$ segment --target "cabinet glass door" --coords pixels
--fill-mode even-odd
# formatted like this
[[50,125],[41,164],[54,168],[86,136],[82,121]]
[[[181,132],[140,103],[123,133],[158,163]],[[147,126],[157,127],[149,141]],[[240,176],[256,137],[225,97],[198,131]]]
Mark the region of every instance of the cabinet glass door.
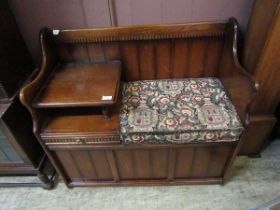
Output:
[[16,152],[15,150],[10,143],[2,131],[0,129],[0,163],[23,163],[22,159],[19,156]]

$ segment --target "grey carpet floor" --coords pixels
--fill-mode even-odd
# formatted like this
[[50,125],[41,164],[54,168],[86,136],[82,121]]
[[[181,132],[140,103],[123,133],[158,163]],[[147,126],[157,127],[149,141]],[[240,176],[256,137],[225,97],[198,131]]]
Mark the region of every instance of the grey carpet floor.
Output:
[[100,210],[174,210],[244,210],[259,206],[264,203],[280,195],[280,141],[274,141],[262,154],[262,158],[258,159],[252,159],[245,157],[238,157],[234,164],[232,171],[225,186],[213,185],[189,186],[171,186],[149,187],[104,187],[82,188],[67,189],[63,183],[59,182],[58,186],[53,190],[49,191],[38,188],[0,188],[0,210],[7,210],[13,209],[24,210],[81,210],[93,209]]

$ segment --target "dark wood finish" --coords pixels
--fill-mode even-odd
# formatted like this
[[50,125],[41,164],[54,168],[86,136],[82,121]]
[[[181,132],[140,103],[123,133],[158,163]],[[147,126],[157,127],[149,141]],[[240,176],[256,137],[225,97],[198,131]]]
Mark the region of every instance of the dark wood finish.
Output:
[[[51,189],[53,186],[53,181],[56,177],[56,174],[46,156],[44,155],[39,164],[37,169],[36,169],[32,166],[28,164],[18,164],[16,163],[8,165],[2,165],[0,169],[1,171],[1,175],[8,176],[15,175],[16,177],[21,176],[21,180],[15,179],[17,180],[10,179],[7,181],[0,182],[0,187],[17,187],[21,186],[36,187],[40,186],[46,189]],[[25,179],[26,174],[27,175],[37,175],[38,179],[36,180],[29,181]],[[11,174],[10,170],[13,170],[14,174]]]
[[[120,76],[120,63],[116,62],[115,63],[101,64],[79,64],[75,63],[63,64],[59,64],[55,67],[51,76],[44,85],[33,102],[33,106],[37,108],[71,107],[84,106],[100,106],[111,105],[116,103],[119,90]],[[101,99],[105,96],[109,96],[112,98],[108,100]]]
[[75,143],[84,143],[82,142],[91,143],[99,143],[97,142],[106,143],[119,143],[119,104],[117,104],[112,111],[112,115],[110,119],[105,119],[100,113],[96,113],[90,110],[86,109],[74,114],[72,110],[70,110],[71,115],[67,115],[64,111],[62,115],[60,110],[60,112],[55,112],[50,116],[46,120],[44,125],[41,129],[40,135],[44,140],[45,144],[52,143],[63,143],[63,142],[67,143],[71,142]]
[[8,101],[18,93],[19,89],[30,75],[34,69],[33,61],[26,47],[22,37],[16,24],[16,22],[13,16],[7,0],[0,1],[0,47],[0,103],[4,101]]
[[[252,76],[243,69],[239,62],[237,53],[238,39],[238,25],[234,21],[230,23],[233,25],[228,25],[227,31],[229,38],[225,42],[224,46],[223,55],[221,59],[219,71],[219,76],[223,84],[228,91],[228,93],[242,121],[245,126],[249,125],[250,122],[249,115],[254,96],[259,88],[259,84],[257,82],[253,82],[254,80],[253,76]],[[242,94],[240,94],[240,90],[242,90]],[[226,50],[231,49],[233,50]]]
[[7,157],[0,157],[0,175],[36,175],[42,181],[38,183],[0,183],[0,186],[11,186],[28,185],[41,186],[45,188],[52,188],[54,176],[53,175],[54,171],[50,170],[46,171],[45,167],[50,168],[48,159],[45,155],[41,147],[38,143],[33,133],[31,128],[32,122],[30,116],[28,112],[24,106],[20,104],[18,98],[15,98],[12,103],[6,104],[0,104],[1,115],[0,122],[0,150],[1,154]]
[[106,63],[118,60],[122,63],[122,81],[127,82],[137,80],[173,78],[200,77],[211,76],[220,78],[228,92],[245,126],[249,124],[248,112],[250,104],[257,88],[257,83],[239,64],[237,56],[237,42],[238,30],[236,21],[232,19],[226,23],[206,23],[140,26],[82,30],[65,30],[55,34],[49,29],[43,29],[40,35],[43,55],[43,61],[39,75],[21,91],[21,101],[29,109],[34,123],[33,131],[56,168],[68,186],[114,185],[163,184],[183,184],[222,183],[239,149],[241,142],[182,144],[142,144],[124,145],[119,138],[119,102],[112,107],[112,118],[104,119],[99,107],[81,107],[77,106],[69,108],[66,103],[54,108],[40,108],[33,101],[41,87],[46,84],[57,63],[71,63],[75,62],[77,66],[90,65],[101,62]]
[[276,110],[276,115],[277,121],[272,133],[271,137],[273,140],[278,139],[280,138],[280,103],[279,103]]
[[248,71],[253,74],[260,84],[260,88],[251,107],[251,112],[250,116],[252,120],[249,128],[244,138],[244,144],[240,150],[240,154],[247,155],[260,155],[261,150],[264,143],[268,138],[275,124],[276,120],[275,114],[276,108],[280,101],[280,82],[279,84],[280,73],[279,69],[280,63],[279,59],[280,55],[280,40],[279,36],[280,30],[280,1],[278,0],[269,1],[261,0],[256,0],[253,7],[251,19],[250,19],[245,41],[243,56],[243,64]]
[[262,149],[265,140],[267,140],[270,136],[276,122],[276,119],[274,115],[268,116],[270,115],[252,115],[251,118],[251,123],[245,133],[243,137],[244,139],[243,141],[244,143],[240,150],[240,155],[246,155],[254,157],[260,157],[260,153]]
[[0,66],[0,176],[7,175],[33,175],[38,176],[40,182],[32,183],[11,182],[7,183],[0,183],[0,186],[14,186],[23,185],[42,186],[46,188],[51,188],[53,184],[53,170],[46,170],[49,166],[49,161],[37,140],[32,131],[32,121],[27,109],[19,102],[18,96],[19,90],[24,83],[27,83],[36,74],[32,60],[19,31],[11,11],[7,0],[0,1]]
[[[80,148],[73,146],[65,146],[51,145],[51,153],[57,161],[61,163],[61,170],[65,175],[70,186],[99,185],[118,185],[137,184],[146,185],[159,183],[163,184],[196,183],[222,183],[223,180],[222,175],[226,165],[225,163],[230,160],[236,144],[228,145],[224,144],[194,145],[191,144],[178,146],[170,145],[165,146],[157,145],[152,145],[133,147],[120,145],[118,146],[102,146],[98,148],[86,145]],[[192,158],[185,158],[187,154],[181,155],[187,151],[192,151]],[[186,165],[184,164],[190,162]]]

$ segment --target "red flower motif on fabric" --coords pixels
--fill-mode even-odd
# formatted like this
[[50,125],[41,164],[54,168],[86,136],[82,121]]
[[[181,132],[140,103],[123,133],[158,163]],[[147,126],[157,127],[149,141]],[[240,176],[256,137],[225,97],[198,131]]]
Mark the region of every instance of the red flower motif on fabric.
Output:
[[132,141],[137,142],[141,142],[145,140],[143,136],[137,135],[132,135],[131,137]]
[[167,104],[170,103],[170,99],[167,97],[163,95],[159,95],[156,99],[159,103],[163,104]]
[[134,85],[130,87],[130,91],[132,92],[136,92],[140,91],[140,90],[139,86],[136,86]]
[[178,123],[178,121],[174,118],[166,118],[165,123],[167,127],[173,129],[177,127]]
[[193,116],[194,114],[194,112],[190,107],[186,106],[182,106],[181,108],[180,106],[180,111],[182,115],[189,118]]
[[203,97],[200,95],[196,94],[192,96],[192,100],[198,102],[199,102],[203,101]]
[[129,103],[135,106],[139,105],[140,101],[140,98],[136,96],[132,96],[128,99],[128,103]]

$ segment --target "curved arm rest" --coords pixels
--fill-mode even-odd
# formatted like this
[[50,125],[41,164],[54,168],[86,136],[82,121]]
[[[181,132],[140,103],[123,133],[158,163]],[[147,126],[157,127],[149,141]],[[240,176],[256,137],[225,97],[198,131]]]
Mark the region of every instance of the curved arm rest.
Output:
[[226,89],[232,101],[235,106],[240,117],[244,125],[244,126],[248,126],[250,121],[249,117],[250,109],[251,104],[254,98],[259,86],[255,78],[245,71],[240,64],[238,58],[237,52],[238,32],[238,26],[237,21],[233,18],[231,18],[228,23],[227,30],[228,35],[225,44],[223,52],[223,56],[221,60],[221,63],[219,71],[219,77]]
[[27,107],[31,114],[33,122],[33,132],[36,134],[38,131],[42,123],[41,123],[44,117],[44,113],[39,110],[35,110],[32,106],[32,102],[34,98],[38,92],[40,88],[52,70],[56,61],[50,45],[49,34],[50,30],[47,28],[43,28],[40,32],[40,41],[42,53],[42,62],[41,67],[39,71],[39,73],[31,82],[21,89],[20,94],[20,100],[23,105]]

